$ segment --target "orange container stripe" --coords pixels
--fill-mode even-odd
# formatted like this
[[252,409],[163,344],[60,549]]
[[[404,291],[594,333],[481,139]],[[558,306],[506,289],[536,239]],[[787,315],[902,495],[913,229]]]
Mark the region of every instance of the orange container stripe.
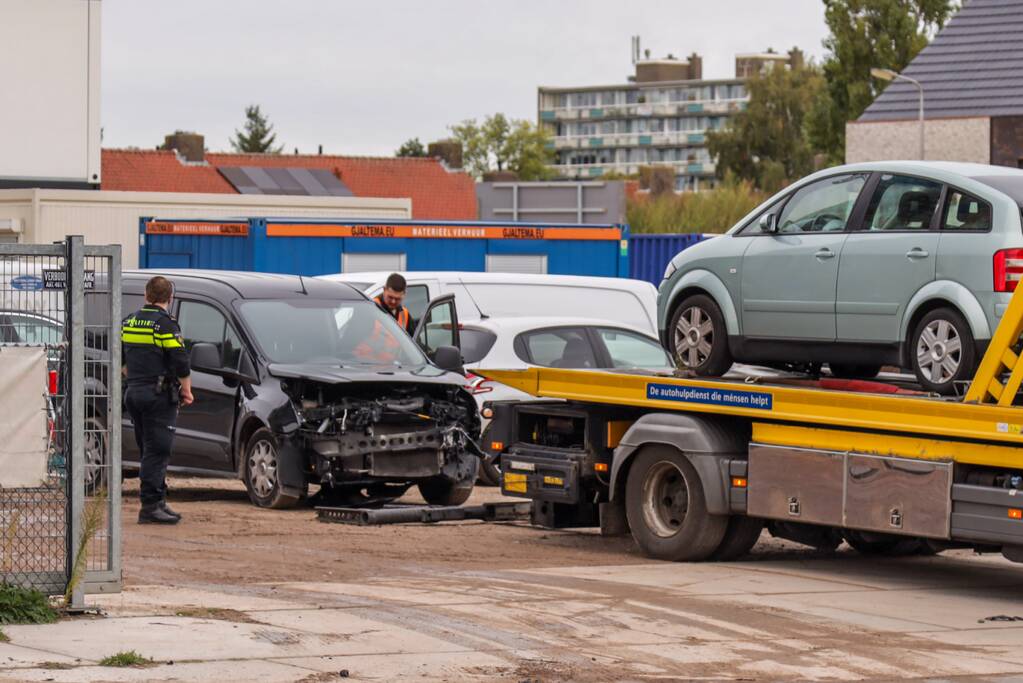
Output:
[[267,235],[273,237],[348,237],[393,238],[461,239],[557,240],[617,241],[621,239],[621,230],[617,228],[567,228],[516,226],[498,227],[494,226],[446,225],[336,225],[314,224],[278,224],[268,223]]
[[145,234],[192,235],[243,236],[249,235],[249,228],[247,223],[195,222],[179,222],[151,221],[146,223]]

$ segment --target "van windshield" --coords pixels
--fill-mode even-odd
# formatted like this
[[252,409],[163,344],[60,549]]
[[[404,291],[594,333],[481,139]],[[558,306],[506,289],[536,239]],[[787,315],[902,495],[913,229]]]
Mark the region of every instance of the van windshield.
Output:
[[271,361],[285,363],[359,365],[380,365],[419,366],[428,362],[425,356],[393,318],[369,301],[342,301],[295,299],[291,300],[251,300],[240,303],[239,312],[263,352]]

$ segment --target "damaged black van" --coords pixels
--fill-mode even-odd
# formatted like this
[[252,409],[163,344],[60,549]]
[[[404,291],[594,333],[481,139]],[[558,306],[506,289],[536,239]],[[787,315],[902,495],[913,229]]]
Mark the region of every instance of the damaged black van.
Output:
[[[414,485],[430,504],[458,505],[468,499],[477,476],[479,419],[476,403],[464,387],[454,298],[449,295],[430,303],[413,339],[371,301],[348,285],[298,276],[193,270],[124,272],[122,308],[126,315],[142,306],[145,282],[155,274],[170,278],[176,287],[170,310],[178,319],[191,360],[194,403],[180,410],[170,470],[181,473],[240,477],[256,506],[282,508],[297,504],[316,484],[323,499],[348,505],[384,502],[398,497]],[[129,418],[125,417],[122,460],[126,469],[138,468],[139,457]]]

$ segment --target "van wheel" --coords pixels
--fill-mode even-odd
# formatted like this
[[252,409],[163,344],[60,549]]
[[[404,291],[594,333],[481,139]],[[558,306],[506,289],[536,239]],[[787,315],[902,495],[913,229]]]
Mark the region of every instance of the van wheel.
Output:
[[724,374],[732,365],[733,361],[728,348],[727,330],[719,307],[708,295],[696,294],[685,298],[676,309],[672,317],[667,340],[669,346],[668,350],[679,366],[703,376],[716,376]]
[[976,350],[971,330],[965,318],[957,311],[951,308],[943,307],[927,313],[918,323],[910,339],[909,350],[911,365],[919,383],[927,390],[945,395],[955,394],[955,382],[970,380],[975,369]]
[[84,448],[84,487],[86,496],[93,496],[103,494],[109,482],[109,466],[107,456],[108,435],[103,421],[98,417],[88,417],[85,421]]
[[697,561],[707,559],[722,542],[728,523],[728,516],[708,514],[702,485],[699,475],[682,453],[672,448],[655,447],[645,449],[638,454],[629,471],[626,483],[626,514],[633,536],[645,554],[654,558],[675,561]]
[[244,456],[244,480],[251,502],[259,507],[281,509],[295,506],[303,496],[284,493],[280,487],[278,452],[272,433],[267,428],[261,428],[252,434],[246,446]]
[[832,376],[836,378],[845,379],[870,379],[876,377],[879,373],[882,367],[881,365],[846,364],[836,363],[829,363],[828,366]]
[[721,543],[711,556],[712,561],[729,561],[737,559],[747,554],[755,545],[759,539],[764,528],[764,523],[761,519],[737,515],[729,518],[728,525]]
[[418,483],[419,491],[424,500],[430,505],[457,506],[467,501],[472,492],[474,478],[464,481],[456,481],[447,477],[437,476]]

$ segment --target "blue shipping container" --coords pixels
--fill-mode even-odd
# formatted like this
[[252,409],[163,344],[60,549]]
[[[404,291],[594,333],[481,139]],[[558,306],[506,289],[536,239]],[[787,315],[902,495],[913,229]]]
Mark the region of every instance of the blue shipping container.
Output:
[[685,249],[707,238],[701,233],[643,233],[630,236],[630,266],[629,277],[648,281],[658,287],[662,280],[665,269],[673,257]]
[[544,267],[547,273],[558,274],[625,277],[629,276],[628,225],[498,223],[494,222],[382,221],[253,218],[200,220],[142,218],[140,222],[139,263],[142,268],[194,268],[287,273],[311,276],[343,272],[345,263],[403,263],[400,269],[410,271],[436,270],[485,271],[492,260],[492,269],[515,267],[516,262],[526,267]]

